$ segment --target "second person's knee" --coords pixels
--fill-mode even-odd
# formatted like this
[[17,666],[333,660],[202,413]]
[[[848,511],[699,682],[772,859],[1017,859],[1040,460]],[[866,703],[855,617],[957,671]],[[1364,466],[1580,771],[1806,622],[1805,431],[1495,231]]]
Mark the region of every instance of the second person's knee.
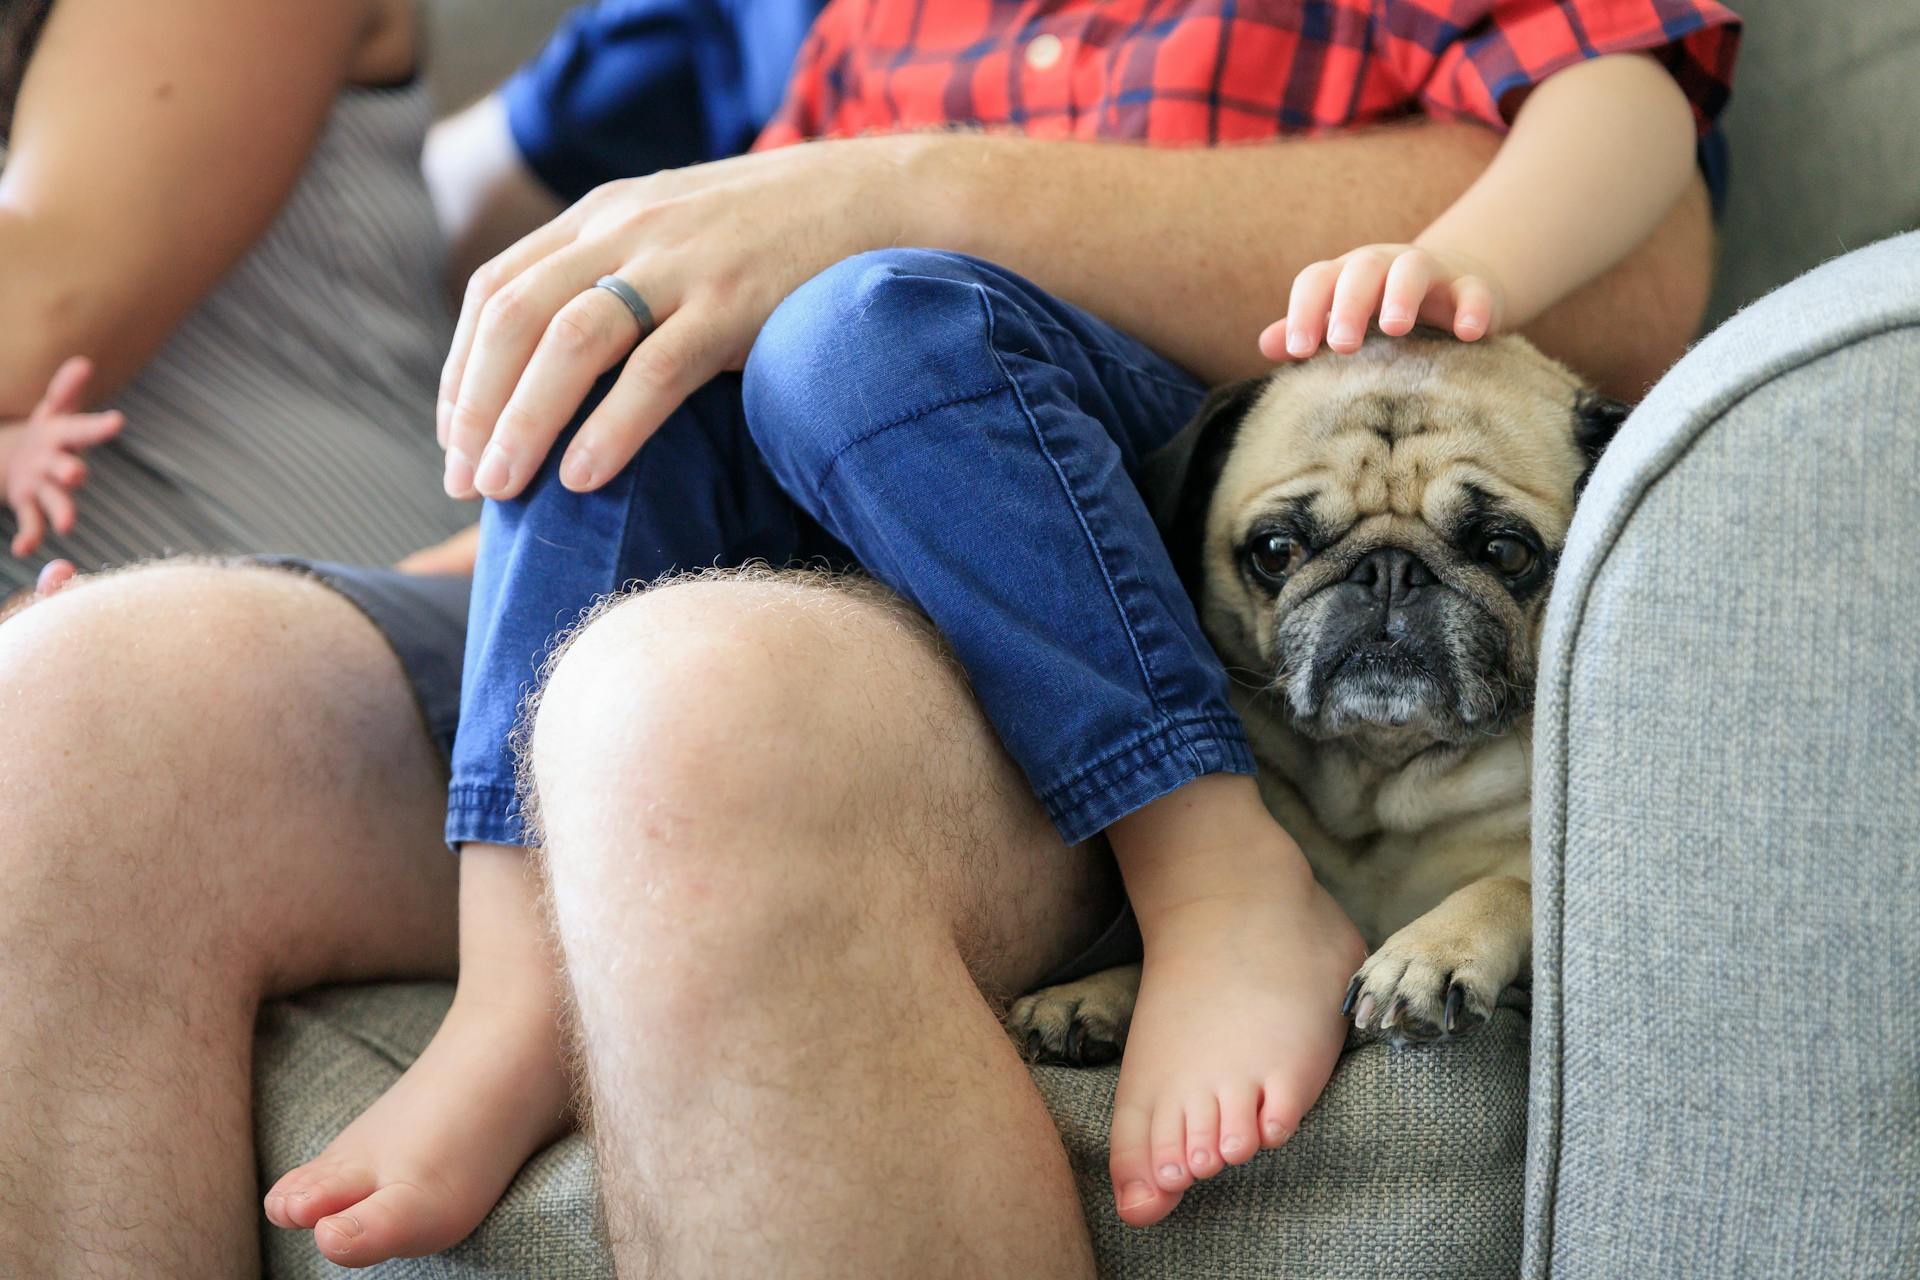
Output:
[[1005,385],[992,360],[983,266],[958,254],[922,249],[886,249],[856,255],[829,268],[792,293],[768,319],[750,355],[744,379],[745,411],[754,438],[783,482],[800,492],[818,483],[846,448],[872,433],[903,426],[945,405],[993,393]]

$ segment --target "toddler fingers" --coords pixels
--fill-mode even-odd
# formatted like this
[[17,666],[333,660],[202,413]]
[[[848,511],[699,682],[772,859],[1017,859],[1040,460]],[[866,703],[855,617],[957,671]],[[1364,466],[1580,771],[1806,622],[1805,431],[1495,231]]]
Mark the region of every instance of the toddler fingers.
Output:
[[77,514],[72,497],[65,489],[52,482],[41,483],[37,491],[37,499],[54,530],[62,535],[70,533],[75,526]]
[[1268,325],[1261,333],[1258,340],[1258,349],[1264,358],[1276,362],[1284,361],[1288,355],[1287,346],[1287,321],[1285,317]]
[[81,397],[92,372],[91,362],[84,356],[73,356],[63,362],[55,372],[36,411],[36,415],[54,415],[70,413],[80,407]]
[[44,536],[45,526],[43,517],[37,504],[29,497],[16,497],[9,503],[16,517],[16,532],[10,546],[11,553],[17,558],[24,558],[38,549]]
[[1286,319],[1286,354],[1297,359],[1312,355],[1320,343],[1340,272],[1340,263],[1335,260],[1312,263],[1298,274],[1291,291]]
[[1334,293],[1327,342],[1334,350],[1349,354],[1359,349],[1363,343],[1374,309],[1379,303],[1389,263],[1380,253],[1368,251],[1351,255],[1342,269]]
[[62,450],[81,450],[97,446],[117,434],[124,425],[124,415],[117,410],[91,414],[67,414],[61,418],[54,433]]
[[1493,297],[1490,287],[1480,277],[1468,275],[1457,278],[1453,285],[1454,309],[1453,333],[1461,341],[1473,341],[1485,335],[1493,326]]
[[88,468],[84,460],[75,454],[62,452],[54,454],[46,465],[45,474],[52,482],[65,489],[71,490],[83,486],[87,480]]
[[1403,336],[1413,328],[1419,311],[1432,284],[1433,276],[1432,263],[1426,254],[1417,250],[1409,250],[1396,258],[1386,274],[1380,310],[1380,327],[1382,332],[1394,336]]

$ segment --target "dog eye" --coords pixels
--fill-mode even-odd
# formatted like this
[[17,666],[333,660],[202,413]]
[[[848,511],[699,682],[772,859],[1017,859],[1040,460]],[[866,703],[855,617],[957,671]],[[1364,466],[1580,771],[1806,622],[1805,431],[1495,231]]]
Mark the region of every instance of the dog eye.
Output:
[[1517,577],[1527,572],[1535,563],[1535,553],[1529,545],[1519,538],[1507,536],[1497,536],[1488,540],[1482,547],[1480,558],[1498,572],[1509,577]]
[[1306,549],[1302,544],[1284,534],[1275,532],[1256,536],[1247,548],[1246,558],[1255,576],[1270,585],[1279,586],[1285,579],[1306,557]]

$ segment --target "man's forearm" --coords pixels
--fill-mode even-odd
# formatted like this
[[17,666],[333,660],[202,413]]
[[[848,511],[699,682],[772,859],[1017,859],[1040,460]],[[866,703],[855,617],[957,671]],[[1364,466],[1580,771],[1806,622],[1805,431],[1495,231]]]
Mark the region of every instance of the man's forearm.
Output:
[[[1500,143],[1496,135],[1474,125],[1420,122],[1340,136],[1211,149],[1154,149],[1131,144],[1056,143],[1001,136],[936,134],[901,140],[903,177],[912,185],[905,235],[934,247],[968,252],[1002,263],[1144,340],[1209,381],[1223,381],[1267,368],[1254,343],[1261,328],[1284,312],[1289,284],[1302,267],[1364,243],[1409,241],[1452,203],[1490,163]],[[1698,182],[1651,238],[1622,263],[1527,326],[1529,336],[1613,394],[1635,397],[1679,355],[1698,327],[1710,278],[1711,232],[1703,191]]]

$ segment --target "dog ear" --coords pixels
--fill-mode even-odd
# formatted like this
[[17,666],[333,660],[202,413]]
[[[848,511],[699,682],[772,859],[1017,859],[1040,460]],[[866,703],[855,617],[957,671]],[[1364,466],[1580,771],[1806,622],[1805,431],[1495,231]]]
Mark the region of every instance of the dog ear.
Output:
[[1599,458],[1631,412],[1631,406],[1621,401],[1583,390],[1576,397],[1573,408],[1573,440],[1587,460],[1576,487],[1576,495],[1583,489]]
[[1583,390],[1577,395],[1573,406],[1575,443],[1587,457],[1590,465],[1597,460],[1631,412],[1631,406],[1621,401]]
[[1269,382],[1270,374],[1228,384],[1211,391],[1192,420],[1164,446],[1146,459],[1142,469],[1142,487],[1180,576],[1191,592],[1197,592],[1201,584],[1201,555],[1212,496],[1242,423]]

